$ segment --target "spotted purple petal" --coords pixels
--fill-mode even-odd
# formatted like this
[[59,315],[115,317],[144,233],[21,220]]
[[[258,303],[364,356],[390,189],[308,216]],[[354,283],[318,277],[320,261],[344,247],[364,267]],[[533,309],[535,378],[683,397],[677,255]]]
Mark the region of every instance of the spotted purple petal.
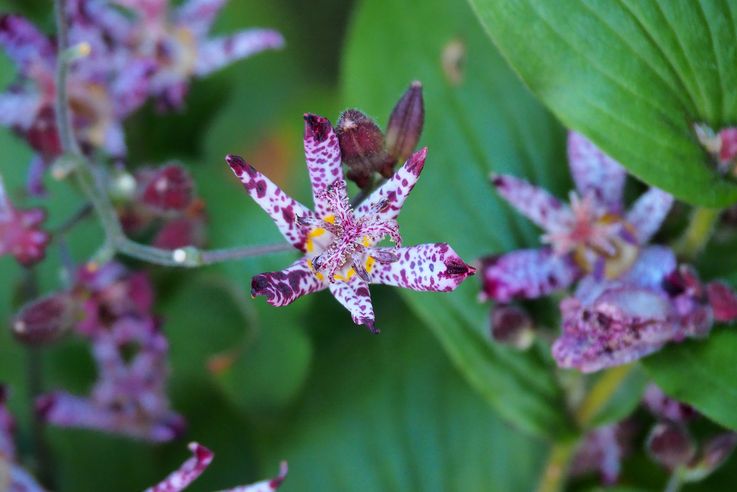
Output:
[[272,492],[278,489],[285,480],[288,472],[288,467],[287,462],[282,462],[280,465],[279,473],[276,477],[249,485],[235,487],[227,489],[221,492]]
[[304,114],[304,151],[311,183],[316,215],[321,218],[327,216],[330,212],[330,204],[323,199],[329,186],[333,185],[338,181],[343,180],[340,149],[337,138],[330,122],[327,118],[311,114]]
[[531,299],[541,297],[570,286],[580,275],[580,271],[568,257],[557,256],[549,248],[539,249],[518,250],[499,256],[488,257],[482,260],[482,273],[483,291],[481,295],[482,299],[492,299],[499,302],[508,302],[514,299]]
[[34,25],[24,18],[16,15],[5,14],[0,16],[0,45],[17,66],[21,73],[29,75],[32,70],[42,68],[52,72],[56,56],[55,47],[49,38],[36,29]]
[[639,244],[646,244],[658,230],[662,224],[671,208],[674,200],[673,196],[661,190],[654,188],[650,188],[647,192],[640,196],[627,213],[627,221],[633,226],[635,236]]
[[567,223],[572,213],[569,207],[545,190],[533,185],[526,181],[509,175],[492,175],[491,180],[500,196],[533,222],[546,231],[551,232],[557,231]]
[[143,59],[139,60],[134,60],[126,64],[125,68],[113,82],[110,88],[112,101],[115,107],[114,111],[118,118],[124,118],[140,108],[145,102],[149,94],[149,87],[150,79],[153,74],[155,69],[155,64],[150,60]]
[[284,306],[290,304],[300,297],[324,289],[327,285],[327,281],[318,279],[316,273],[311,270],[305,258],[300,258],[282,271],[259,274],[253,277],[251,284],[251,293],[252,297],[265,296],[268,303],[274,306]]
[[378,329],[375,328],[374,323],[375,319],[368,284],[357,275],[353,275],[348,280],[335,282],[329,284],[329,289],[332,294],[344,307],[350,311],[354,323],[365,326],[373,333],[378,333]]
[[570,169],[578,191],[582,196],[591,195],[599,202],[605,205],[610,212],[620,212],[622,208],[622,201],[623,189],[626,177],[626,172],[620,164],[602,152],[584,136],[575,132],[570,132],[568,136],[568,156]]
[[276,185],[237,155],[228,155],[225,160],[230,166],[235,175],[239,178],[247,192],[254,200],[272,219],[288,242],[298,249],[304,251],[306,233],[303,227],[298,224],[297,217],[303,217],[307,218],[314,217],[314,213],[303,205],[290,197]]
[[[373,262],[370,274],[371,282],[402,287],[418,291],[425,291],[446,292],[454,290],[469,276],[475,274],[475,269],[464,262],[449,245],[442,243],[435,243],[399,248],[386,248],[392,253],[397,255],[399,259],[395,261],[386,263],[377,260]],[[370,249],[367,254],[373,255]]]
[[674,314],[668,299],[662,294],[653,290],[629,286],[609,288],[590,305],[583,305],[575,298],[564,299],[561,304],[563,332],[553,345],[552,352],[559,366],[578,369],[583,372],[592,372],[608,367],[625,364],[643,357],[659,349],[666,343],[678,335],[680,329],[673,319]]
[[175,23],[185,26],[193,32],[196,36],[201,37],[205,36],[219,13],[223,7],[227,2],[227,0],[187,0],[174,12],[174,19]]
[[370,195],[356,210],[356,215],[361,216],[380,208],[379,214],[384,221],[397,218],[405,201],[417,182],[424,167],[427,154],[426,147],[411,155],[409,159],[395,172],[393,176]]
[[28,130],[34,122],[36,116],[41,106],[42,102],[38,93],[29,91],[16,91],[10,90],[0,94],[0,126],[12,128],[24,131]]
[[213,460],[214,454],[210,450],[196,442],[191,442],[188,447],[193,456],[186,461],[176,470],[159,483],[145,490],[145,492],[179,492],[183,490],[187,487],[203,473]]
[[114,0],[114,2],[133,11],[143,19],[150,21],[158,18],[162,18],[166,14],[169,1],[167,0]]
[[231,35],[207,40],[199,44],[195,72],[197,76],[202,77],[212,73],[236,61],[247,58],[255,54],[272,49],[278,49],[284,47],[284,39],[277,31],[266,29],[251,29]]

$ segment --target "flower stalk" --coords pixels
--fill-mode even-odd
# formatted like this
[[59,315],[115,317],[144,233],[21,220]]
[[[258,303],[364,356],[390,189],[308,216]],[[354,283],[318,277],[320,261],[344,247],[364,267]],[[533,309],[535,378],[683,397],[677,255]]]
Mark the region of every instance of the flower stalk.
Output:
[[93,259],[99,263],[107,262],[116,254],[122,254],[146,262],[163,266],[178,267],[198,267],[228,261],[291,250],[290,244],[260,245],[205,251],[192,247],[170,250],[149,246],[133,241],[126,236],[119,221],[116,211],[98,178],[92,163],[83,154],[74,136],[67,90],[67,79],[70,61],[79,56],[79,51],[69,47],[67,26],[64,14],[66,0],[54,0],[59,55],[56,73],[56,90],[55,109],[56,121],[63,154],[61,158],[69,161],[69,168],[73,169],[78,185],[91,204],[102,225],[105,235],[105,242]]
[[722,210],[717,209],[703,208],[700,207],[693,210],[689,224],[681,237],[675,243],[674,248],[678,256],[686,260],[693,260],[704,248],[711,237]]

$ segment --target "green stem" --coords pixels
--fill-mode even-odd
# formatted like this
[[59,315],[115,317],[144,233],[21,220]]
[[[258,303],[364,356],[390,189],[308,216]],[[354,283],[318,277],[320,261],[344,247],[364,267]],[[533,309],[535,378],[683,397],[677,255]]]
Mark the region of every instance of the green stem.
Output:
[[679,470],[674,470],[671,474],[667,483],[665,487],[664,492],[676,492],[680,491],[682,483],[681,476]]
[[69,52],[67,27],[64,15],[66,0],[54,0],[58,45],[58,61],[56,75],[56,89],[55,112],[60,141],[64,154],[63,158],[69,160],[80,188],[91,204],[103,227],[105,235],[105,243],[95,256],[95,261],[102,262],[109,261],[117,253],[158,265],[178,267],[197,267],[215,263],[291,250],[292,246],[286,243],[274,245],[264,245],[205,251],[192,247],[183,248],[172,251],[137,243],[126,236],[121,225],[116,211],[92,164],[82,153],[74,136],[67,90],[67,76],[72,56]]
[[[586,432],[596,415],[609,403],[616,392],[634,367],[634,363],[612,368],[603,373],[595,383],[574,413],[575,418],[582,432]],[[579,440],[573,439],[568,439],[553,444],[546,467],[543,472],[537,491],[542,492],[556,492],[564,489],[567,471],[578,447]]]
[[686,260],[694,260],[706,245],[711,237],[720,214],[721,210],[715,209],[703,208],[699,207],[694,209],[691,215],[690,223],[680,238],[674,243],[674,248],[678,256]]
[[578,443],[575,439],[556,443],[552,446],[548,460],[539,484],[538,483],[537,492],[557,492],[563,490],[568,469],[571,461],[577,448]]

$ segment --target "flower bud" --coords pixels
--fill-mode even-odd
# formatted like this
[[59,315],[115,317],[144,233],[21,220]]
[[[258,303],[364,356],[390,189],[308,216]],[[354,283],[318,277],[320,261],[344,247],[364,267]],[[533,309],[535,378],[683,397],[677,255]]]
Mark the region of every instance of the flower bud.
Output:
[[715,281],[708,284],[706,288],[707,292],[708,301],[713,311],[714,319],[720,322],[728,322],[737,319],[737,296],[731,288],[722,282]]
[[670,470],[674,470],[688,463],[694,456],[696,451],[695,444],[684,426],[670,422],[660,422],[651,431],[646,442],[646,450],[652,459]]
[[12,331],[15,338],[21,342],[31,345],[39,345],[49,343],[57,339],[72,326],[75,320],[76,305],[71,296],[65,293],[57,293],[35,300],[21,308],[12,321]]
[[737,128],[727,128],[720,131],[718,134],[720,144],[719,153],[719,161],[725,164],[731,163],[737,156]]
[[342,159],[348,169],[347,177],[353,181],[363,190],[371,185],[373,172],[383,168],[389,159],[384,148],[384,136],[381,130],[373,120],[357,109],[348,109],[341,114],[336,125],[336,131],[341,151]]
[[168,164],[157,170],[144,185],[142,197],[144,203],[151,208],[164,212],[171,211],[179,211],[183,210],[191,203],[193,195],[193,184],[192,179],[188,172],[181,166],[174,164]]
[[[386,137],[386,145],[387,151],[394,161],[404,162],[414,151],[419,141],[424,126],[424,105],[421,82],[414,81],[395,106],[391,114],[387,128]],[[389,177],[384,172],[380,171],[384,177]]]
[[511,346],[520,350],[524,350],[530,347],[534,339],[533,322],[527,313],[523,310],[515,306],[502,304],[495,307],[492,313],[491,322],[491,335],[494,340],[499,343]]
[[700,457],[693,462],[684,470],[683,477],[685,482],[696,482],[704,479],[717,469],[724,464],[724,463],[734,450],[737,445],[737,434],[729,432],[717,436],[708,441],[703,447]]

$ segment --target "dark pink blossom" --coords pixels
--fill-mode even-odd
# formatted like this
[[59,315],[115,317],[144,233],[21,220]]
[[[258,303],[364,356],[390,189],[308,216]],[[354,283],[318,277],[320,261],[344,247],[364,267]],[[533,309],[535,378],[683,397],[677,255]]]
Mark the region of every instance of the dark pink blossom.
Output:
[[[145,492],[180,492],[186,488],[203,473],[212,461],[214,456],[213,452],[196,442],[192,442],[188,446],[193,456],[182,464],[179,469],[176,470],[159,483],[145,490]],[[221,491],[224,492],[271,492],[279,488],[285,479],[288,471],[287,462],[281,462],[279,474],[277,477],[250,485],[240,486]]]
[[622,459],[630,452],[633,430],[631,423],[625,421],[596,428],[588,432],[572,460],[570,474],[574,476],[579,476],[598,471],[604,484],[609,485],[616,483],[620,475]]
[[179,165],[171,163],[154,170],[150,170],[141,183],[141,200],[147,206],[158,212],[183,211],[190,205],[193,199],[194,187],[193,181],[186,169]]
[[46,215],[42,209],[36,208],[21,210],[14,207],[7,195],[1,175],[0,177],[0,256],[11,254],[20,263],[27,266],[36,263],[44,258],[46,249],[51,239],[50,235],[40,228],[45,219]]
[[[474,268],[466,264],[447,244],[441,243],[402,247],[396,220],[401,208],[418,179],[425,163],[426,148],[414,154],[389,179],[354,210],[349,203],[341,167],[341,155],[338,140],[329,121],[317,115],[306,115],[304,146],[315,206],[314,212],[290,197],[275,184],[238,156],[228,155],[226,160],[249,194],[270,216],[288,242],[305,255],[281,271],[259,274],[252,279],[252,296],[265,296],[271,305],[284,306],[304,295],[328,288],[335,298],[350,311],[354,322],[375,331],[373,309],[368,286],[371,282],[399,286],[415,290],[444,292],[453,290],[466,278],[474,273]],[[376,246],[385,236],[395,243],[394,247]]]

